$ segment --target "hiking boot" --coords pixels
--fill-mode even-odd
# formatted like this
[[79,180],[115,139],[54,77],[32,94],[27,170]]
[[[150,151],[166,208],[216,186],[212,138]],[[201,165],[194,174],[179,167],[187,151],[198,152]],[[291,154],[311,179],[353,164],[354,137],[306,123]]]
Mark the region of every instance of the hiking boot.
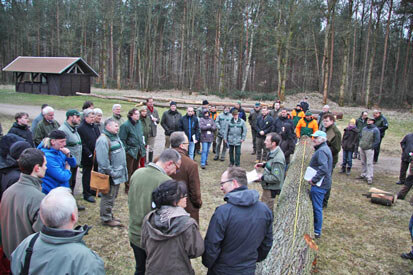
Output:
[[366,180],[366,177],[365,176],[361,176],[361,175],[355,178],[357,180]]
[[216,161],[219,159],[219,156],[215,156],[213,160]]
[[342,166],[340,172],[338,173],[345,173],[346,171],[346,166]]
[[96,202],[95,198],[92,196],[86,196],[88,197],[84,197],[84,200],[88,201],[86,202],[95,203]]
[[250,154],[253,155],[257,154],[256,153],[256,151],[254,151]]
[[221,158],[220,161],[225,161],[225,159],[223,158]]
[[413,254],[411,251],[408,253],[403,253],[399,256],[401,256],[401,258],[406,259],[413,260]]
[[346,174],[348,177],[350,175],[351,171],[351,167],[347,167]]
[[321,238],[321,234],[317,233],[313,234],[315,235],[315,239],[320,239]]
[[372,185],[372,179],[367,179],[367,183],[368,185]]
[[104,226],[113,227],[123,227],[123,225],[118,221],[112,220],[108,220],[110,221],[106,221],[102,222],[103,227]]

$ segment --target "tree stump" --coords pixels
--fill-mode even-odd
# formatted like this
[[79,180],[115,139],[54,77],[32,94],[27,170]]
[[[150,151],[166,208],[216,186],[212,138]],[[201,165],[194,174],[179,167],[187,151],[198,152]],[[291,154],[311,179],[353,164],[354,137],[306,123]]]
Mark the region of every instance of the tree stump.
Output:
[[314,151],[312,145],[311,138],[303,137],[297,146],[288,170],[286,179],[283,186],[274,215],[273,237],[274,239],[273,245],[266,259],[262,262],[257,264],[256,274],[310,274],[312,268],[315,263],[315,258],[318,247],[310,236],[314,236],[313,217],[313,209],[311,200],[309,195],[310,185],[303,178]]

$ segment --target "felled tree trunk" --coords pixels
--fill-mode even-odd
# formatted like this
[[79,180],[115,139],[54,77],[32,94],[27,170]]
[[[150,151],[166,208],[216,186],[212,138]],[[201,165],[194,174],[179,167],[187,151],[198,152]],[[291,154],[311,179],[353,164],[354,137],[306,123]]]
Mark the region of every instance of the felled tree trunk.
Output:
[[273,236],[274,240],[272,248],[267,257],[263,262],[257,264],[256,274],[310,274],[318,248],[311,237],[314,231],[313,222],[313,208],[309,193],[310,185],[303,179],[305,171],[308,166],[314,151],[311,143],[311,139],[303,137],[300,142],[296,147],[294,155],[289,167],[287,174],[278,202],[274,215]]

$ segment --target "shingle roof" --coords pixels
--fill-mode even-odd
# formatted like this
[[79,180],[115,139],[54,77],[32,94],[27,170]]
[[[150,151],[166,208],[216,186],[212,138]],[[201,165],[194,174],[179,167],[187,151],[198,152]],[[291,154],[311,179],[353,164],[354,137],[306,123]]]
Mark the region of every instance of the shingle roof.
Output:
[[98,77],[98,75],[82,58],[78,57],[37,57],[19,56],[13,61],[5,67],[4,66],[3,71],[20,72],[46,73],[57,74],[62,74],[63,72],[74,64],[78,62],[78,65],[81,66],[84,73],[92,74]]

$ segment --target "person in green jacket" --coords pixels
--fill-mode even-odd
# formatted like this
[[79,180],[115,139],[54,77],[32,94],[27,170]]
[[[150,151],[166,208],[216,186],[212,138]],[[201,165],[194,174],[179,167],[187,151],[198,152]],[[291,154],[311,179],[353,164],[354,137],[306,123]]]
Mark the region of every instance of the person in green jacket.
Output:
[[285,171],[286,163],[284,154],[279,145],[281,142],[281,137],[276,133],[268,133],[264,143],[269,152],[266,163],[259,163],[255,165],[255,168],[264,168],[264,171],[260,177],[263,190],[261,201],[265,203],[273,213],[274,203],[275,197],[280,194],[284,181],[285,175]]
[[0,210],[0,217],[2,244],[4,253],[10,260],[10,256],[17,246],[28,236],[38,231],[42,228],[43,224],[39,216],[39,212],[40,204],[45,195],[41,190],[42,179],[45,175],[47,167],[47,162],[43,152],[40,150],[32,148],[27,148],[20,156],[18,161],[21,172],[20,179],[3,193]]
[[59,129],[60,125],[55,119],[54,121],[54,110],[52,107],[48,106],[43,109],[42,110],[43,118],[37,125],[34,135],[34,142],[36,147],[40,144],[43,139],[48,136],[51,131]]
[[[230,121],[226,126],[224,133],[224,140],[226,144],[228,144],[229,148],[230,162],[230,167],[234,166],[238,167],[240,166],[241,146],[245,140],[247,133],[247,129],[245,121],[239,118],[239,113],[237,109],[233,109],[232,114],[233,118]],[[235,157],[233,156],[235,152]]]
[[88,225],[75,227],[78,220],[78,213],[75,200],[68,188],[63,187],[59,187],[50,191],[46,197],[42,200],[40,207],[40,216],[44,224],[40,232],[29,236],[21,243],[13,253],[11,257],[11,269],[13,274],[24,274],[23,271],[27,254],[27,250],[32,240],[34,239],[33,249],[29,267],[27,274],[105,274],[104,263],[102,259],[94,252],[86,246],[82,239],[88,232],[90,228]]
[[[146,154],[145,159],[145,165],[147,161],[148,162],[152,161],[150,160],[146,160],[149,159],[150,151],[149,152],[150,148],[149,142],[151,138],[152,128],[152,123],[153,123],[151,118],[148,114],[148,110],[147,107],[143,107],[139,110],[140,112],[140,120],[141,126],[143,133]],[[152,154],[153,156],[153,151]]]
[[162,153],[156,163],[149,163],[146,167],[136,170],[133,174],[130,181],[130,187],[128,195],[129,217],[129,240],[135,256],[136,266],[135,274],[145,274],[146,251],[142,248],[141,243],[142,227],[144,218],[149,212],[155,208],[152,202],[152,192],[162,183],[172,178],[169,176],[175,174],[181,165],[181,156],[175,149],[165,149]]
[[134,171],[140,168],[145,166],[145,159],[146,153],[143,132],[141,125],[140,119],[140,114],[139,109],[133,108],[127,113],[128,120],[120,126],[119,136],[123,143],[127,154],[126,158],[128,173],[128,180],[125,184],[125,193],[128,193],[129,187],[129,182],[130,178]]

